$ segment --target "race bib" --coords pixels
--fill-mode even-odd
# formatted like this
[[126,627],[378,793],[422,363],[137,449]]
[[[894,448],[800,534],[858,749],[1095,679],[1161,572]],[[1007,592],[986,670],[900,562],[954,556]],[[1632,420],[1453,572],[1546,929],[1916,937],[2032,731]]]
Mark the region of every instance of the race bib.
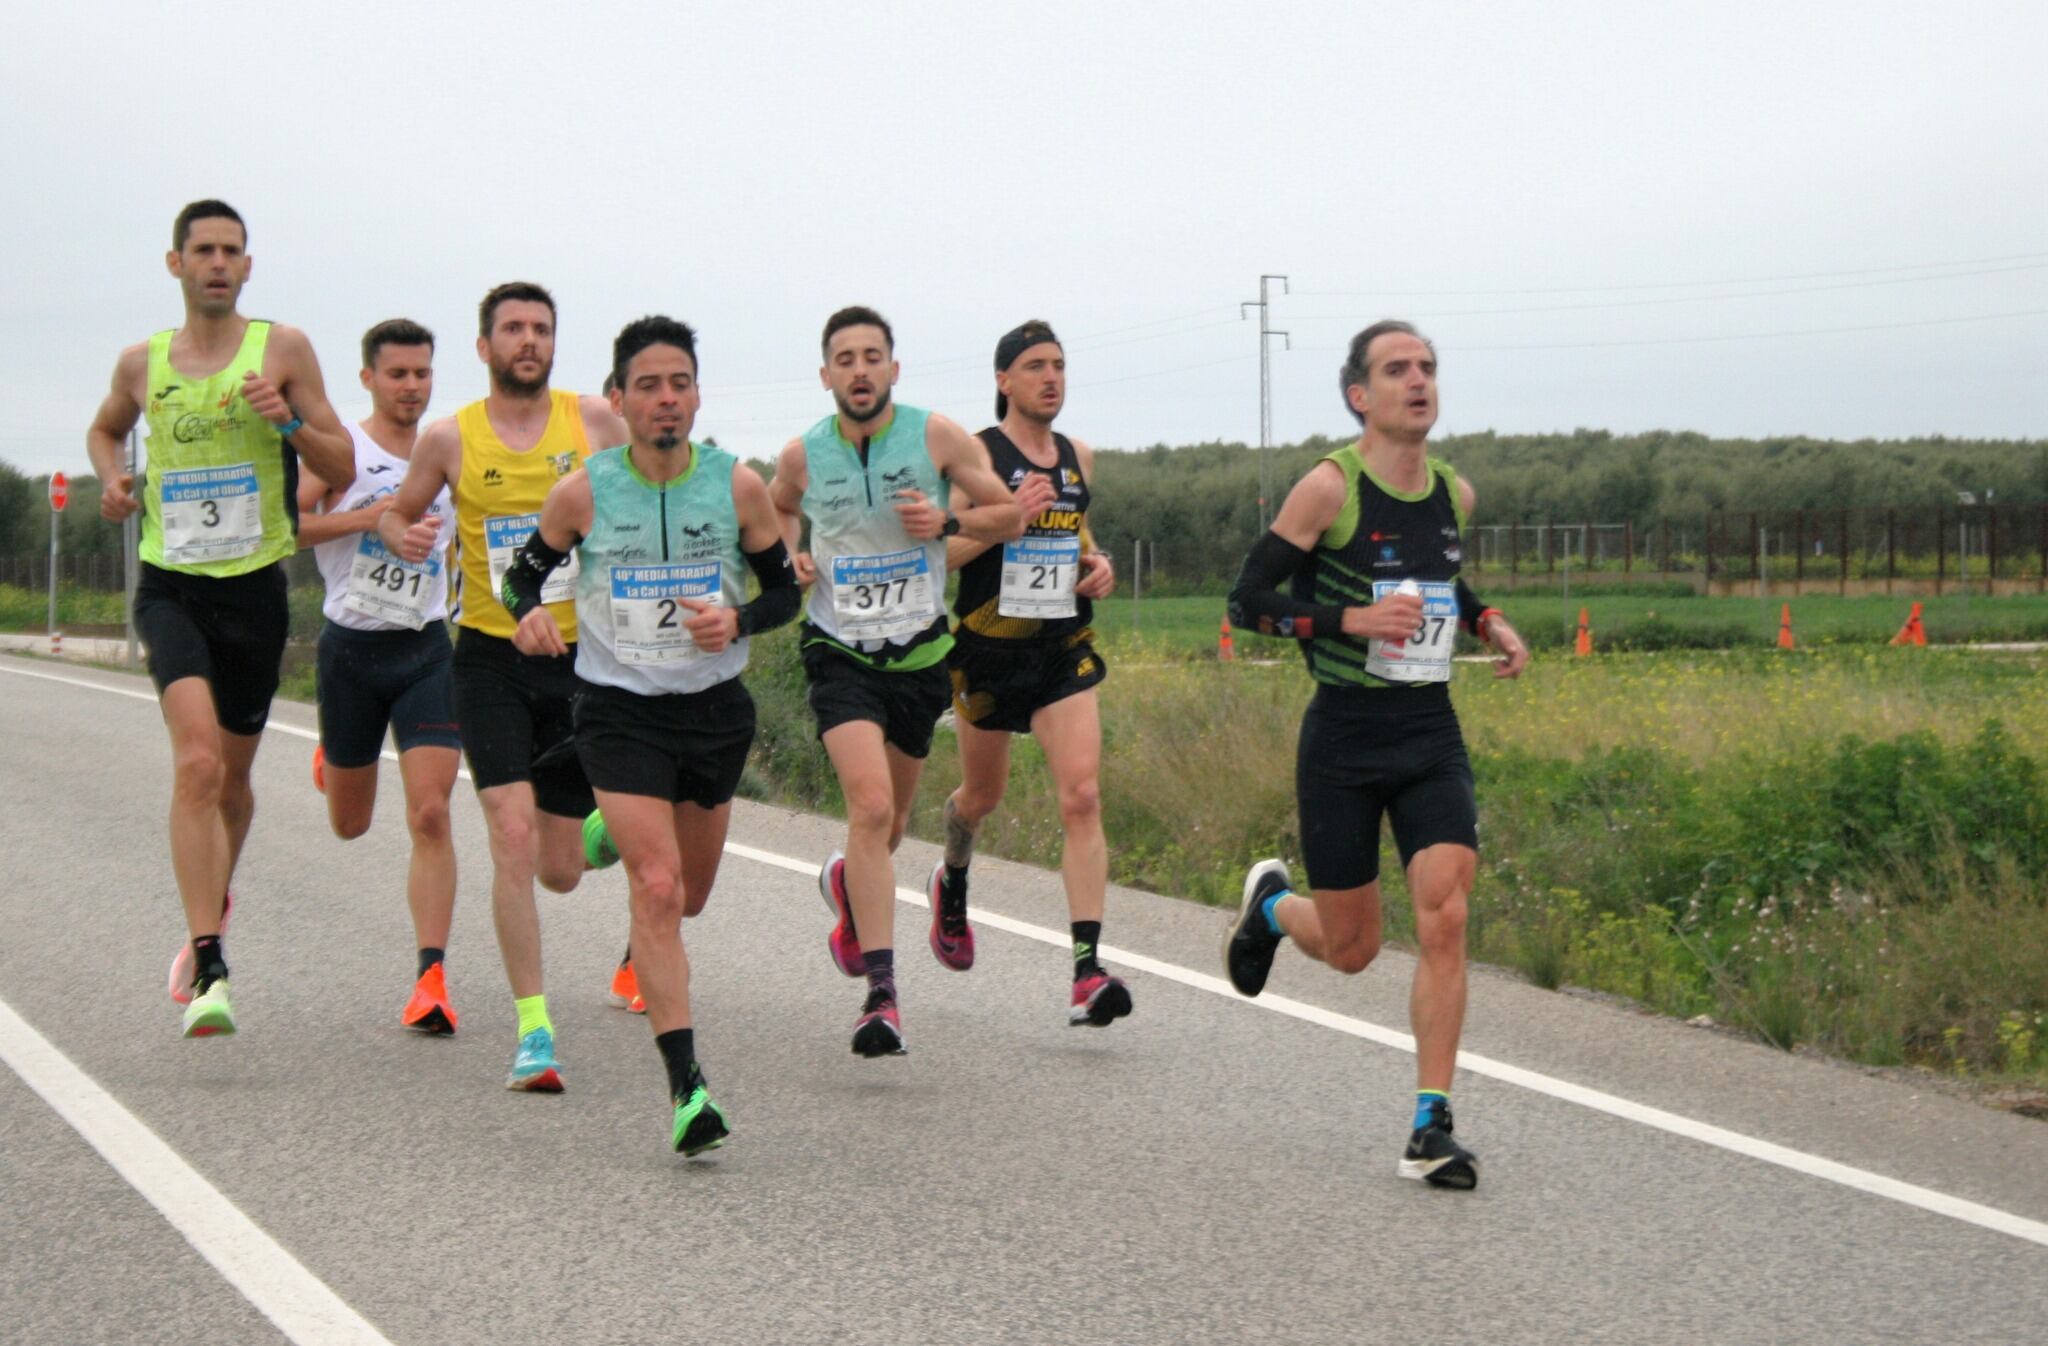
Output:
[[[484,519],[488,567],[494,596],[502,601],[503,581],[517,550],[538,526],[539,515],[535,513],[517,516],[491,516]],[[541,601],[548,604],[573,600],[575,581],[580,573],[580,551],[572,549],[566,563],[556,568],[543,583]]]
[[926,549],[918,547],[884,555],[835,557],[831,563],[834,611],[842,638],[852,640],[883,640],[916,634],[929,626],[937,615]]
[[192,564],[245,557],[258,551],[263,541],[261,496],[253,464],[243,464],[166,472],[161,483],[161,522],[164,560],[168,564]]
[[1422,633],[1402,640],[1368,640],[1367,672],[1382,679],[1399,682],[1445,682],[1450,679],[1452,654],[1457,630],[1458,610],[1454,583],[1426,581],[1374,581],[1373,596],[1375,603],[1399,592],[1405,582],[1423,598]]
[[431,552],[425,561],[417,566],[404,562],[388,550],[375,533],[364,533],[352,559],[348,583],[341,607],[366,617],[415,630],[424,629],[427,611],[435,605],[444,559],[438,551]]
[[998,606],[998,613],[1005,617],[1051,619],[1077,616],[1075,593],[1080,557],[1080,541],[1077,535],[1029,536],[1004,544]]
[[723,604],[722,564],[715,561],[613,566],[610,571],[610,598],[614,637],[614,655],[621,665],[656,665],[712,657],[697,648],[685,625],[694,614],[682,599],[698,599],[716,606]]

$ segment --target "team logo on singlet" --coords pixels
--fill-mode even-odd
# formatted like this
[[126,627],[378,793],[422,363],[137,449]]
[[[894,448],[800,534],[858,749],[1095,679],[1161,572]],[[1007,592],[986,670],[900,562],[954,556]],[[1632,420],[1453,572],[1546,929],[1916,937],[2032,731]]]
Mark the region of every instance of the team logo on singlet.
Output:
[[552,456],[551,461],[555,474],[559,477],[565,476],[576,468],[576,454],[571,450]]
[[884,474],[883,483],[886,487],[899,489],[913,486],[915,482],[915,468],[906,466]]
[[482,479],[484,486],[491,487],[502,485],[503,481],[502,473],[496,467],[487,467],[484,472]]

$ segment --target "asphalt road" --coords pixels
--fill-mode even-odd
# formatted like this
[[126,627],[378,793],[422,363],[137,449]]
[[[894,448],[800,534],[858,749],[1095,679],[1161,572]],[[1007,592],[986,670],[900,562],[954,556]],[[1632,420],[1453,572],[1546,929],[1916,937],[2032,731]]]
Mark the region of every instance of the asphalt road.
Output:
[[[412,973],[401,799],[392,769],[369,838],[338,842],[307,779],[311,708],[280,704],[257,766],[258,817],[240,870],[230,942],[240,1035],[186,1043],[162,982],[182,929],[161,837],[170,766],[164,733],[144,680],[0,656],[0,1059],[0,1340],[15,1346],[104,1342],[594,1343],[697,1342],[2038,1342],[2048,1337],[2048,1124],[1479,972],[1456,1100],[1461,1137],[1484,1157],[1478,1192],[1442,1193],[1395,1177],[1412,1091],[1412,1058],[1369,1026],[1404,1030],[1409,961],[1395,954],[1348,980],[1284,952],[1267,998],[1250,1003],[1216,990],[1218,911],[1114,890],[1105,934],[1136,994],[1136,1015],[1104,1032],[1066,1026],[1066,955],[1028,928],[1065,932],[1057,876],[994,861],[976,868],[981,959],[961,976],[925,956],[921,910],[898,908],[907,1058],[867,1063],[846,1049],[860,991],[830,966],[812,869],[840,830],[832,820],[742,804],[711,908],[689,926],[700,1054],[736,1132],[725,1148],[688,1163],[668,1152],[664,1077],[644,1024],[602,998],[625,931],[624,878],[614,870],[542,902],[550,1001],[569,1091],[552,1098],[503,1091],[515,1020],[490,931],[484,830],[466,781],[457,785],[461,894],[448,966],[463,1031],[447,1041],[412,1038],[395,1021]],[[898,882],[916,891],[936,853],[912,841],[898,858]]]

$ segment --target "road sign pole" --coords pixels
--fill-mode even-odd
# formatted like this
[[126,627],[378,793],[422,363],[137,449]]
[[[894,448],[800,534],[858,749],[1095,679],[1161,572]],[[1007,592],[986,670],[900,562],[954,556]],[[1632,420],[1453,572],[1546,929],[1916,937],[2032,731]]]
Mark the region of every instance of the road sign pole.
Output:
[[[139,577],[137,523],[132,515],[122,521],[124,597],[123,606],[127,665],[133,667],[138,663],[137,638],[133,616],[134,597]],[[127,439],[127,451],[125,469],[132,481],[137,459],[137,434],[132,428]]]
[[51,514],[51,539],[49,565],[49,587],[47,631],[54,642],[57,629],[57,570],[59,558],[59,539],[62,514],[61,508],[53,507]]

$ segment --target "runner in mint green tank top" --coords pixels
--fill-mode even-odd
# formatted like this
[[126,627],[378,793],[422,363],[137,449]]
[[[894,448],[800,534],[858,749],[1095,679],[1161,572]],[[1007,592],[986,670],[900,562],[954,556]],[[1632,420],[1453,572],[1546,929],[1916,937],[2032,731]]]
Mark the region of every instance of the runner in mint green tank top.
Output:
[[[248,235],[239,214],[221,201],[200,201],[183,208],[174,224],[168,268],[183,289],[184,323],[124,350],[86,438],[105,518],[117,522],[141,512],[141,568],[133,611],[174,750],[174,783],[169,830],[173,868],[191,940],[173,960],[168,989],[185,1006],[183,1029],[190,1038],[231,1034],[235,1026],[220,938],[229,904],[228,887],[253,809],[249,773],[276,684],[288,623],[281,560],[295,549],[295,481],[300,461],[333,487],[346,487],[353,474],[353,444],[327,401],[317,360],[303,332],[241,316],[236,303],[249,274]],[[145,467],[126,462],[125,438],[146,420]]]
[[[904,1046],[894,969],[894,879],[891,863],[937,723],[952,694],[945,659],[951,640],[944,611],[945,539],[957,535],[997,544],[1022,535],[1022,514],[976,441],[946,417],[891,402],[898,370],[888,321],[870,308],[854,307],[835,312],[824,327],[822,377],[837,410],[783,448],[770,490],[785,538],[811,591],[801,642],[811,708],[849,807],[847,843],[822,866],[820,889],[834,922],[827,941],[835,965],[848,977],[865,977],[869,987],[853,1031],[852,1050],[865,1057],[902,1054]],[[969,502],[956,509],[956,490]]]

